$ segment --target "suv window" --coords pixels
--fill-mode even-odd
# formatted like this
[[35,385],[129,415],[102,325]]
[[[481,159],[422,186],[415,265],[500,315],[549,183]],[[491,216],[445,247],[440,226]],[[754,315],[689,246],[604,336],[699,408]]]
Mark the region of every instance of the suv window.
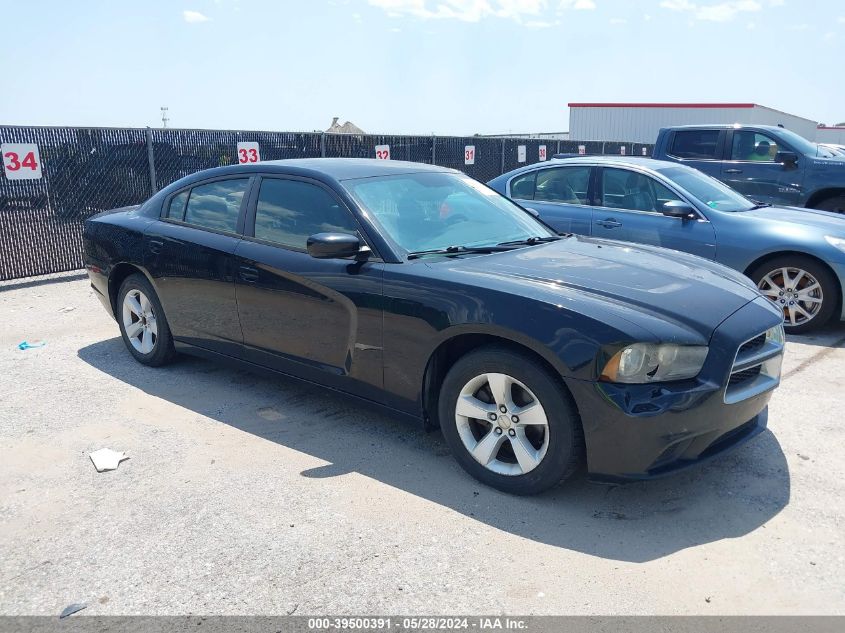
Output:
[[669,201],[678,201],[682,199],[655,179],[638,172],[613,168],[603,168],[601,182],[603,207],[655,212],[660,210],[663,204]]
[[254,237],[277,243],[290,248],[305,250],[308,237],[320,232],[338,232],[359,235],[356,223],[349,211],[324,189],[316,185],[301,181],[270,178],[266,178],[262,181],[256,208],[255,229]]
[[693,159],[717,159],[717,149],[720,130],[684,130],[686,131],[675,131],[669,154],[675,157]]
[[534,199],[536,178],[537,172],[532,171],[528,173],[517,177],[511,181],[510,189],[511,197],[515,199],[525,199],[527,200]]
[[591,166],[573,166],[541,170],[537,173],[534,199],[548,201],[584,205],[588,204],[587,199],[587,194],[591,170]]
[[171,199],[166,217],[182,221],[184,218],[185,208],[189,193],[189,191],[183,191],[175,196]]
[[218,181],[198,186],[191,189],[184,215],[184,222],[191,224],[220,231],[235,232],[242,200],[249,183],[249,178]]
[[774,162],[775,156],[778,150],[777,142],[770,136],[758,132],[743,130],[734,131],[733,138],[731,156],[731,160],[761,162]]

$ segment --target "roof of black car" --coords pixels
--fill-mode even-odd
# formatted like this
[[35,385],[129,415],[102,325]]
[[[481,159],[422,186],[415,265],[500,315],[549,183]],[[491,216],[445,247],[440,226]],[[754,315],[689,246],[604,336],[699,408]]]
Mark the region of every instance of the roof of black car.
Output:
[[707,129],[741,129],[747,127],[772,130],[785,129],[778,126],[750,123],[744,124],[738,123],[728,124],[721,123],[717,124],[695,124],[687,125],[667,126],[663,129],[673,130],[686,129],[692,130]]
[[373,177],[407,173],[430,172],[454,172],[455,170],[445,167],[423,163],[401,161],[360,158],[307,158],[303,159],[290,159],[271,161],[265,161],[255,165],[263,169],[269,166],[275,166],[317,171],[337,180]]

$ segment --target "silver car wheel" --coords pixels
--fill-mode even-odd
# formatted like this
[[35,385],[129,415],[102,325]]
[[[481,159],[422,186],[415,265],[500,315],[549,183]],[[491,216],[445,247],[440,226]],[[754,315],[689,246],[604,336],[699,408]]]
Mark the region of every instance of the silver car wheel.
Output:
[[760,291],[783,310],[786,326],[799,326],[807,323],[817,316],[822,307],[824,297],[822,288],[818,280],[808,272],[799,268],[786,267],[773,270],[762,277],[757,285]]
[[461,390],[455,409],[455,421],[460,438],[464,446],[476,461],[495,473],[512,476],[523,475],[538,467],[546,455],[549,444],[549,428],[547,416],[539,400],[527,386],[510,376],[498,373],[486,373],[471,379]]
[[148,354],[152,352],[158,339],[158,331],[156,318],[153,306],[144,293],[137,289],[131,289],[124,297],[122,308],[122,321],[127,338],[135,350],[142,354]]

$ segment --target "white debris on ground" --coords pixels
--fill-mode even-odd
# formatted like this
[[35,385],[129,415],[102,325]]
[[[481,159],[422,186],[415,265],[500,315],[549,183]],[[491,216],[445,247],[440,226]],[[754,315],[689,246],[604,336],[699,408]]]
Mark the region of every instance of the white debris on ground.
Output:
[[103,448],[88,454],[98,473],[117,469],[120,462],[129,458],[123,450],[119,452],[107,448]]

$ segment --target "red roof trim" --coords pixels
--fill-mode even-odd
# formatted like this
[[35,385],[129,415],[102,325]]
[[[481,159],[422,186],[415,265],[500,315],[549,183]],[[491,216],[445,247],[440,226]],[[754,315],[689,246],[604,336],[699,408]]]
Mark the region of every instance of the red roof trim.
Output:
[[569,103],[568,107],[601,108],[615,107],[638,108],[736,108],[740,108],[747,109],[756,107],[755,103]]

